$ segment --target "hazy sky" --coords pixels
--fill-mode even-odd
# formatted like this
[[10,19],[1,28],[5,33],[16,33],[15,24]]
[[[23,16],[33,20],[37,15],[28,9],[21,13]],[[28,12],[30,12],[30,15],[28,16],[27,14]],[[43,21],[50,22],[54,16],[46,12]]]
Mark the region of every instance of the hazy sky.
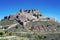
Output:
[[56,19],[56,20],[60,21],[60,0],[0,0],[0,19],[1,19],[5,16],[12,14],[14,14],[20,10],[18,9],[37,9],[41,12],[40,13],[47,17],[51,17]]

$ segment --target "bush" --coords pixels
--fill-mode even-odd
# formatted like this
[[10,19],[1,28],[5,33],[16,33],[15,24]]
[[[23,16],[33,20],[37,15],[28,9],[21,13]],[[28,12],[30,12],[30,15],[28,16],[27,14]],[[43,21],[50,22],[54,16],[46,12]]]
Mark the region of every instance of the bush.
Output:
[[26,37],[20,37],[20,40],[30,40]]
[[39,35],[35,34],[35,39],[38,40],[43,40],[48,37],[44,35]]
[[0,36],[6,36],[6,33],[4,32],[0,32]]
[[12,36],[13,34],[13,32],[11,32],[10,31],[9,36]]
[[7,39],[0,39],[1,40],[9,40]]

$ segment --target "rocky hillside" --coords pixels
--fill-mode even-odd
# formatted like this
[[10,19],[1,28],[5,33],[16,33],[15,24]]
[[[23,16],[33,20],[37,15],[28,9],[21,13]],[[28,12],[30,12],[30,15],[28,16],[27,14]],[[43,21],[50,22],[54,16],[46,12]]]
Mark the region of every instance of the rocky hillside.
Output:
[[[22,34],[26,34],[26,35],[22,35],[22,36],[30,35],[31,36],[31,38],[34,38],[33,36],[35,36],[35,32],[37,35],[40,35],[41,34],[57,33],[57,32],[60,33],[60,23],[55,20],[54,18],[49,18],[49,17],[46,17],[44,16],[39,12],[40,11],[35,9],[34,10],[22,10],[21,8],[20,11],[14,15],[9,15],[9,16],[6,16],[4,17],[5,18],[0,21],[0,32],[5,32],[6,33],[6,36],[12,35],[12,34],[16,36],[21,36],[20,34],[22,33]],[[34,40],[37,40],[37,39],[34,39]],[[27,33],[27,34],[26,33]],[[46,37],[45,37],[46,38]],[[48,39],[48,38],[47,38]],[[33,39],[32,39],[33,40]],[[45,39],[46,40],[46,39]]]

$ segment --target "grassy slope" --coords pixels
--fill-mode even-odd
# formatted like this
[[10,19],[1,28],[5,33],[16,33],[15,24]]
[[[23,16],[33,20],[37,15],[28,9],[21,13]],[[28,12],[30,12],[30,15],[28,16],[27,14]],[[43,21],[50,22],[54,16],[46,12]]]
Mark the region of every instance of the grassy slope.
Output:
[[12,25],[13,23],[14,22],[7,19],[6,19],[0,22],[0,24],[1,26]]
[[[30,40],[48,40],[49,39],[49,40],[60,40],[60,34],[47,34],[47,35],[38,35],[38,34],[15,34],[15,35],[20,37],[20,39],[22,39],[25,40],[25,36],[27,39],[30,39]],[[52,26],[57,27],[59,23],[56,23],[56,22],[49,22],[49,21],[45,21],[44,23],[43,21],[30,22],[30,23],[28,23],[28,29],[30,27],[30,25],[33,25],[34,26],[34,25],[40,25],[40,24],[43,24],[46,27],[46,25],[52,25]],[[17,25],[18,28],[16,29],[16,28],[12,28],[8,30],[8,32],[22,32],[23,31],[23,32],[28,32],[25,30],[22,25],[19,24]],[[5,20],[0,22],[0,25],[3,25],[4,26],[4,25],[10,25],[14,23],[8,20]],[[49,28],[47,30],[51,28]],[[60,28],[60,27],[59,27]],[[22,37],[22,38],[21,38]]]
[[[36,25],[43,25],[42,29],[43,28],[45,32],[49,32],[50,29],[52,31],[50,32],[55,32],[54,28],[55,29],[56,27],[57,30],[55,31],[59,31],[60,27],[59,23],[52,21],[34,21],[36,22],[31,22],[27,23],[27,26],[30,30],[30,26],[31,27]],[[49,25],[49,27],[46,26]],[[38,26],[40,27],[42,26]]]
[[[12,28],[6,31],[11,32],[26,32],[27,30],[23,28],[23,26],[19,24],[17,26]],[[16,29],[16,27],[17,27],[17,28]]]

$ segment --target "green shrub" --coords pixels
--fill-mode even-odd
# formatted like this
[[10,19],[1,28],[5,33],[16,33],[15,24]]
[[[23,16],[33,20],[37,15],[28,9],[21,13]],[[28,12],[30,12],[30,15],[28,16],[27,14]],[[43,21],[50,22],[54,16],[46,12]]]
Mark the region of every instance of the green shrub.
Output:
[[20,37],[20,40],[30,40],[26,37]]

